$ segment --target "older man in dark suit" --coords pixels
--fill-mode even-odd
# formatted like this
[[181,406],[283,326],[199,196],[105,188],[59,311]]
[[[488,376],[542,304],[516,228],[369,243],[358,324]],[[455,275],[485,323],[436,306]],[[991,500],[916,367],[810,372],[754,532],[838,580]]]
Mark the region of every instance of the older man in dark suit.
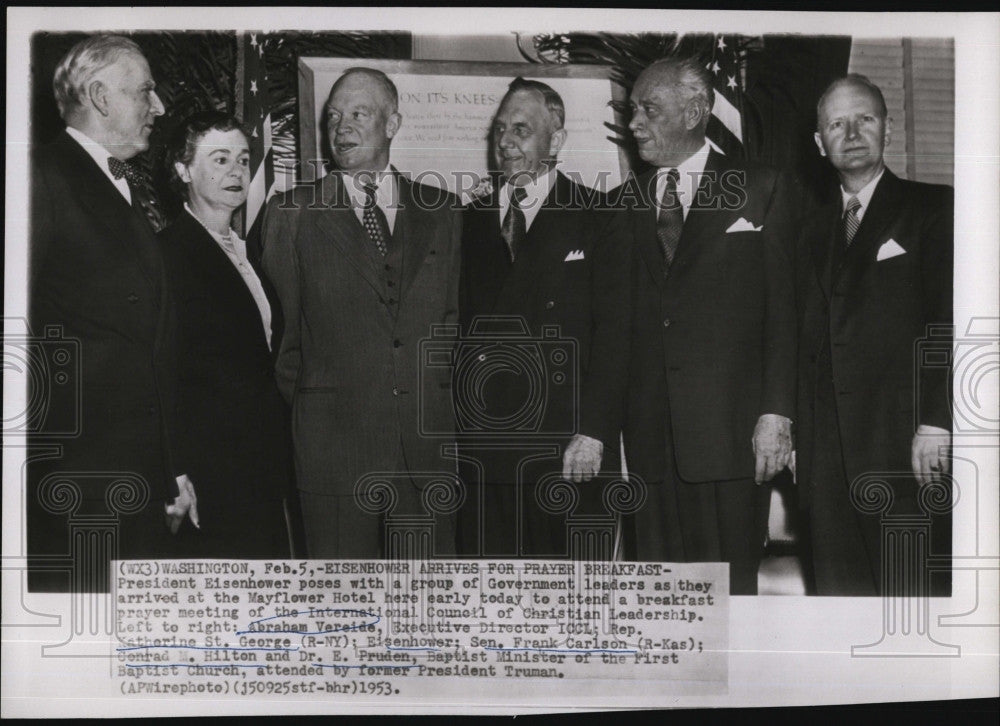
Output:
[[[299,187],[270,201],[265,216],[263,265],[279,296],[286,323],[276,365],[278,386],[292,407],[296,473],[310,557],[339,558],[388,556],[377,509],[390,516],[426,513],[425,488],[455,468],[441,454],[445,439],[421,435],[422,428],[441,434],[452,428],[449,366],[421,368],[420,342],[432,335],[432,326],[457,326],[461,219],[457,199],[445,192],[413,183],[389,166],[390,144],[402,124],[395,85],[377,70],[358,68],[347,70],[334,84],[326,105],[327,133],[337,170],[310,186]],[[435,553],[454,553],[454,519],[437,517]]]
[[632,339],[625,436],[627,466],[649,484],[649,500],[636,516],[637,558],[677,562],[720,561],[730,564],[730,593],[756,594],[758,569],[766,533],[768,488],[762,485],[787,466],[791,449],[791,421],[795,406],[795,356],[796,348],[792,205],[786,184],[774,170],[742,164],[711,150],[704,135],[714,99],[710,76],[701,63],[683,58],[656,61],[639,76],[630,96],[633,115],[630,125],[640,156],[654,168],[628,181],[619,191],[623,201],[631,201],[634,238]]
[[[948,472],[951,418],[948,364],[918,367],[919,340],[927,337],[932,326],[948,332],[952,321],[953,197],[952,188],[901,180],[885,167],[884,152],[890,140],[891,125],[881,91],[864,76],[850,75],[832,83],[819,100],[816,139],[820,151],[838,171],[841,192],[836,202],[811,215],[801,234],[809,264],[802,270],[804,307],[800,351],[800,425],[797,436],[798,479],[808,501],[816,590],[820,595],[875,595],[882,591],[882,553],[879,517],[864,514],[852,504],[851,483],[862,485],[869,474],[892,487],[892,512],[915,512],[918,488],[943,481]],[[936,545],[950,546],[946,517],[935,523]],[[950,331],[936,345],[945,360],[950,360]],[[937,590],[948,585],[945,577],[932,582]]]
[[[79,340],[81,407],[78,413],[68,398],[53,398],[46,425],[49,431],[72,427],[71,419],[79,415],[79,437],[61,439],[62,453],[59,458],[36,462],[28,469],[31,491],[29,515],[29,553],[55,553],[67,547],[66,527],[38,508],[38,497],[48,498],[45,482],[53,481],[50,475],[63,474],[80,488],[79,514],[100,514],[105,508],[105,488],[115,488],[109,501],[131,511],[131,502],[151,498],[143,510],[120,518],[116,552],[123,557],[169,556],[170,542],[164,522],[165,503],[176,525],[185,516],[196,517],[188,479],[172,469],[167,431],[171,407],[167,291],[149,214],[151,210],[130,159],[146,150],[155,119],[165,111],[140,48],[128,38],[101,35],[82,40],[61,60],[54,77],[56,99],[67,128],[53,142],[34,151],[31,168],[30,323],[39,336],[53,325],[63,336]],[[113,486],[114,481],[129,482],[127,492]]]
[[[544,83],[519,78],[512,82],[493,121],[492,150],[502,184],[494,193],[473,203],[466,212],[463,236],[462,313],[465,349],[478,353],[456,372],[456,401],[460,411],[469,413],[464,430],[463,461],[472,465],[463,476],[471,495],[459,519],[463,553],[490,556],[567,556],[567,519],[540,506],[546,495],[535,486],[547,474],[587,483],[601,471],[620,471],[619,441],[628,344],[630,247],[623,215],[607,206],[605,195],[581,186],[556,169],[558,154],[566,139],[564,103],[558,94]],[[597,486],[583,484],[583,494],[600,496]]]

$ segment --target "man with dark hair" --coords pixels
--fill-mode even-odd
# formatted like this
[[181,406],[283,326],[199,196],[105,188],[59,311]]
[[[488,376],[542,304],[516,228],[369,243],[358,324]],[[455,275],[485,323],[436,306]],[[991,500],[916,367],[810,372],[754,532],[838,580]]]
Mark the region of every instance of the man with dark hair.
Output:
[[[919,487],[946,484],[951,420],[948,364],[918,369],[918,342],[935,326],[944,333],[938,345],[945,360],[950,360],[952,309],[953,228],[953,190],[948,187],[901,180],[885,167],[884,156],[892,130],[881,91],[864,76],[850,75],[832,82],[818,102],[816,144],[838,173],[841,192],[837,202],[811,215],[801,234],[810,264],[802,272],[804,308],[800,342],[800,410],[797,437],[798,480],[808,503],[816,591],[821,595],[876,595],[883,591],[880,517],[862,514],[851,502],[865,495],[851,486],[864,487],[868,474],[891,488],[892,513],[915,512]],[[946,517],[935,523],[935,546],[951,546]],[[936,578],[931,585],[948,590],[947,578]]]
[[64,337],[79,340],[81,409],[77,412],[66,398],[54,397],[45,428],[60,431],[78,417],[79,436],[61,439],[62,455],[30,465],[29,553],[57,552],[67,547],[66,519],[43,514],[38,504],[54,474],[63,474],[81,490],[80,515],[106,513],[105,497],[112,481],[127,482],[128,496],[139,502],[150,497],[142,511],[119,518],[116,555],[123,557],[169,556],[170,544],[164,521],[165,504],[174,527],[186,516],[197,519],[188,479],[172,470],[167,431],[170,413],[169,318],[162,263],[149,217],[150,208],[131,159],[147,149],[155,118],[164,113],[146,60],[135,42],[120,36],[97,35],[81,41],[64,56],[54,75],[54,93],[67,129],[51,143],[34,150],[31,165],[30,324],[38,336],[54,326]]
[[647,481],[649,497],[636,516],[637,555],[640,560],[679,562],[718,561],[729,563],[731,594],[755,594],[766,532],[769,488],[761,485],[786,467],[791,453],[791,421],[795,406],[795,356],[796,348],[792,205],[786,181],[772,169],[744,165],[711,150],[704,134],[714,102],[710,76],[701,63],[688,59],[664,59],[653,64],[640,74],[631,93],[631,129],[641,158],[654,168],[629,180],[618,190],[633,199],[632,225],[635,247],[632,276],[633,310],[625,441],[627,468]]
[[[420,342],[432,335],[432,326],[457,325],[461,219],[458,200],[448,193],[415,184],[389,166],[390,146],[401,125],[395,86],[383,72],[367,68],[352,68],[341,75],[332,87],[325,110],[327,136],[337,169],[311,186],[299,187],[270,201],[263,222],[263,265],[280,298],[285,324],[276,365],[277,383],[292,409],[296,473],[310,558],[373,558],[406,555],[387,550],[377,503],[381,495],[384,516],[430,514],[424,505],[428,474],[438,478],[455,468],[441,454],[446,439],[421,436],[421,421],[439,433],[452,427],[449,367],[421,368]],[[454,517],[437,516],[434,552],[439,555],[454,554]],[[365,481],[374,484],[373,496],[365,496]]]
[[[544,83],[519,78],[511,83],[492,122],[491,150],[499,175],[499,190],[471,204],[464,216],[461,318],[467,347],[496,340],[456,375],[456,404],[460,411],[475,411],[462,451],[464,460],[477,462],[463,476],[470,496],[459,520],[463,554],[486,556],[563,556],[568,555],[566,517],[552,515],[541,506],[535,484],[548,473],[585,483],[602,471],[620,470],[619,442],[628,340],[629,291],[628,282],[629,248],[621,215],[607,208],[604,195],[581,186],[556,169],[558,155],[566,139],[564,104],[558,93]],[[504,348],[519,338],[538,341],[543,382],[535,380],[526,366],[504,361]],[[529,423],[518,415],[537,412],[540,418]],[[598,495],[597,486],[582,485]],[[492,373],[477,379],[476,371]]]

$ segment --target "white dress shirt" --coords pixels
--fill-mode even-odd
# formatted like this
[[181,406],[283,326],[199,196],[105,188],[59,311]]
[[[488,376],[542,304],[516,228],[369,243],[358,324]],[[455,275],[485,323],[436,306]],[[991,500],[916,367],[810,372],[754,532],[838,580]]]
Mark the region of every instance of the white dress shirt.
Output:
[[77,141],[88,154],[94,159],[98,166],[119,191],[131,206],[132,201],[129,187],[126,178],[115,179],[109,168],[108,160],[111,155],[105,147],[89,138],[87,135],[75,128],[67,126],[66,130],[70,137]]
[[884,174],[885,168],[883,168],[868,184],[855,194],[848,192],[841,185],[842,201],[842,212],[847,210],[847,204],[851,197],[856,197],[861,205],[856,214],[859,222],[862,220],[878,183]]
[[[530,229],[531,224],[548,197],[555,182],[557,173],[552,167],[544,173],[539,175],[532,181],[522,187],[527,194],[519,205],[525,216],[526,230]],[[509,183],[505,183],[499,193],[500,214],[499,218],[501,229],[511,202],[512,187]]]
[[676,167],[662,167],[657,171],[656,188],[656,203],[659,204],[662,200],[668,173],[671,168],[677,168],[679,175],[679,179],[677,183],[677,194],[679,202],[682,206],[683,216],[685,221],[692,204],[706,166],[710,148],[707,140],[700,149]]
[[230,229],[228,236],[222,236],[207,227],[191,209],[187,203],[184,204],[185,211],[198,221],[216,242],[239,273],[257,305],[269,348],[271,344],[271,309],[261,282],[247,258],[245,241],[238,237],[234,230]]
[[[381,209],[386,218],[390,233],[393,233],[398,205],[398,192],[396,179],[390,165],[387,165],[384,170],[375,176],[377,187],[375,197],[377,206]],[[367,195],[364,188],[364,184],[353,176],[345,173],[342,178],[351,201],[351,205],[359,221],[364,226],[364,210],[367,203]],[[366,177],[365,181],[370,181]]]

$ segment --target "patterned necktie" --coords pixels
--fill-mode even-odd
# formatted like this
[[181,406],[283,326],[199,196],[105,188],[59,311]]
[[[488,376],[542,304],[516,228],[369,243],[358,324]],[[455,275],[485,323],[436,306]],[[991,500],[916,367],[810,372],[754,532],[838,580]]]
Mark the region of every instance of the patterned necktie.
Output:
[[845,249],[850,246],[860,226],[860,221],[857,214],[861,207],[861,204],[855,195],[848,200],[844,216],[844,229]]
[[364,186],[366,197],[366,203],[363,215],[364,226],[371,240],[375,245],[379,253],[384,257],[387,253],[387,247],[391,234],[385,214],[376,202],[376,195],[377,185],[372,183]]
[[512,264],[519,250],[523,245],[526,235],[526,218],[520,205],[528,194],[523,187],[513,187],[511,194],[509,207],[501,228],[502,237],[507,246]]
[[152,228],[156,233],[164,227],[162,216],[157,208],[154,199],[147,193],[144,176],[137,166],[129,162],[120,160],[115,157],[108,157],[108,167],[115,179],[125,178],[129,188],[133,207],[141,210]]
[[676,253],[684,223],[683,210],[677,195],[677,186],[679,179],[679,172],[673,167],[668,173],[661,202],[661,208],[657,218],[656,233],[664,259],[664,275],[668,274]]

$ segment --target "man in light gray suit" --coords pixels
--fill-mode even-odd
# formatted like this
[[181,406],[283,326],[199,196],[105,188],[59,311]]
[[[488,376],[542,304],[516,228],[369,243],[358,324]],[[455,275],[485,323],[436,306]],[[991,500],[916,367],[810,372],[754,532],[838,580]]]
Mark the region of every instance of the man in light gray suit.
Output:
[[[396,87],[385,74],[369,68],[351,68],[334,83],[325,108],[327,136],[337,169],[310,186],[301,186],[270,200],[264,222],[263,265],[280,298],[285,324],[276,364],[278,384],[292,408],[297,482],[303,510],[308,556],[315,558],[371,558],[387,556],[382,516],[426,512],[420,500],[430,472],[451,472],[455,467],[441,457],[442,439],[421,436],[421,427],[439,434],[452,428],[450,369],[444,366],[421,369],[420,340],[430,337],[432,325],[456,324],[461,227],[460,204],[449,193],[410,182],[389,164],[391,142],[401,125]],[[436,518],[434,553],[454,554],[454,522],[448,515]],[[387,499],[358,497],[356,486],[383,473]]]

